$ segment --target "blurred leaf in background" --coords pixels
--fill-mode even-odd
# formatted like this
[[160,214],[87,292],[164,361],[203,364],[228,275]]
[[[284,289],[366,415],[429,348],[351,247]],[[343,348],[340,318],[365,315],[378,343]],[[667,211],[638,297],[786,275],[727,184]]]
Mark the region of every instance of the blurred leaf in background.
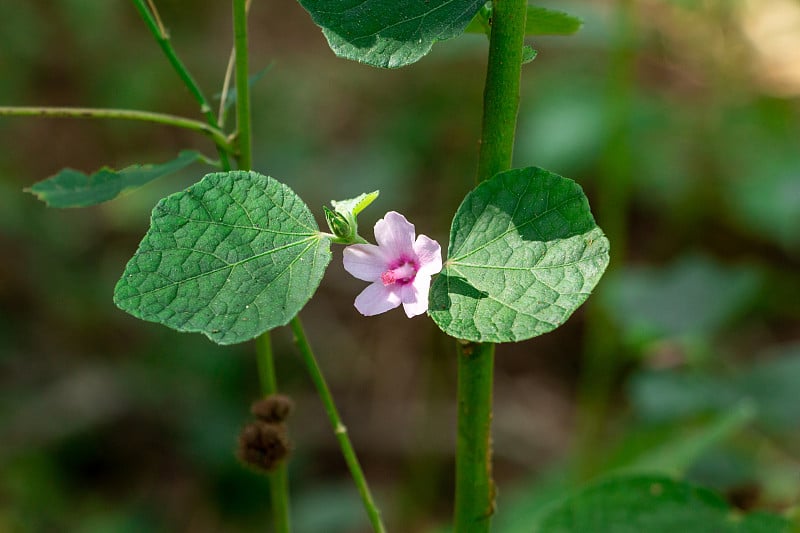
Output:
[[[661,484],[662,496],[685,496],[684,516],[731,517],[730,506],[783,511],[800,498],[797,390],[800,301],[797,194],[800,123],[796,0],[674,0],[631,3],[635,31],[624,124],[633,179],[622,209],[627,223],[629,262],[610,255],[616,273],[597,288],[621,342],[621,369],[611,394],[601,473],[636,474],[633,493],[587,487],[573,477],[572,428],[586,314],[579,311],[563,328],[535,340],[499,348],[496,374],[518,387],[504,387],[496,405],[498,509],[494,528],[501,533],[525,533],[560,501],[586,501],[610,510],[653,500],[643,473],[686,477]],[[267,511],[268,483],[236,463],[233,453],[236,435],[258,390],[250,347],[220,349],[197,335],[182,335],[129,319],[111,303],[112,288],[147,228],[148,214],[159,198],[197,182],[199,173],[183,170],[109,203],[77,212],[50,210],[21,190],[67,166],[88,172],[106,163],[119,169],[133,161],[164,161],[187,148],[210,154],[214,146],[190,133],[142,124],[12,120],[0,119],[0,422],[0,531],[262,531]],[[336,59],[302,7],[293,3],[253,5],[253,64],[273,64],[268,82],[253,85],[255,168],[288,183],[322,221],[318,205],[381,188],[374,212],[363,214],[366,229],[389,208],[405,212],[427,234],[443,243],[454,213],[474,177],[486,38],[471,35],[438,43],[423,62],[390,72]],[[303,311],[310,333],[325,349],[321,360],[392,531],[425,532],[450,518],[454,371],[451,346],[428,324],[411,326],[391,316],[361,323],[350,304],[358,286],[347,282],[335,257],[317,295]],[[198,118],[198,112],[130,6],[81,0],[0,1],[0,102],[23,105],[89,105],[146,109]],[[525,69],[515,164],[540,166],[578,181],[592,204],[612,177],[603,161],[613,158],[607,92],[616,28],[612,3],[581,1],[535,3],[577,15],[585,24],[573,37],[531,37],[538,59]],[[333,437],[285,333],[278,331],[275,340],[280,387],[295,398],[298,409],[289,429],[296,446],[289,472],[298,531],[361,531],[363,518]],[[172,40],[208,95],[218,93],[230,51],[230,9],[225,2],[157,2]],[[741,524],[778,528],[772,518],[740,518]],[[722,494],[711,496],[685,481],[712,488]],[[562,511],[550,523],[570,528]]]
[[738,317],[756,299],[761,284],[758,270],[745,266],[726,266],[703,256],[687,255],[662,268],[629,266],[612,274],[605,284],[603,305],[619,326],[625,339],[646,353],[654,343],[667,341],[682,342],[689,348],[699,345],[706,348],[731,320]]

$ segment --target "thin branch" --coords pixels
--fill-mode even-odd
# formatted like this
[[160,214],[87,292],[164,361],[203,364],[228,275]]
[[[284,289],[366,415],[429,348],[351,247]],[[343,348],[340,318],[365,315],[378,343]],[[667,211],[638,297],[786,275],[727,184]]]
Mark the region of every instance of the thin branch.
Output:
[[[199,86],[178,56],[161,21],[157,17],[154,7],[154,0],[147,0],[150,7],[145,4],[145,0],[132,0],[148,28],[172,66],[189,91],[200,105],[200,111],[204,115],[209,126],[217,130],[221,129],[209,103]],[[227,151],[219,149],[220,161],[224,170],[231,170]]]
[[[220,103],[218,115],[218,124],[223,128],[225,121],[225,116],[226,100],[227,100],[234,71],[236,53],[234,45],[231,50],[228,63],[226,69],[223,85],[220,98]],[[246,14],[249,14],[251,4],[251,0],[247,0],[245,7]]]
[[235,48],[232,47],[227,66],[220,97],[220,102],[218,114],[218,122],[222,128],[225,122],[226,101],[230,90],[231,80],[234,72],[235,56]]
[[221,151],[231,151],[231,145],[224,132],[203,122],[175,115],[138,110],[72,107],[36,107],[14,106],[0,106],[0,116],[19,116],[49,118],[109,119],[117,119],[150,122],[186,129],[202,133],[210,137]]
[[343,456],[355,483],[372,526],[375,533],[385,533],[386,529],[382,522],[379,509],[375,503],[351,442],[349,438],[347,430],[342,421],[327,384],[310,345],[299,317],[291,319],[290,325],[295,337],[295,341],[322,402],[340,446]]
[[158,11],[154,1],[152,0],[147,0],[148,5],[157,24],[161,36],[165,39],[169,38],[167,31],[161,19]]

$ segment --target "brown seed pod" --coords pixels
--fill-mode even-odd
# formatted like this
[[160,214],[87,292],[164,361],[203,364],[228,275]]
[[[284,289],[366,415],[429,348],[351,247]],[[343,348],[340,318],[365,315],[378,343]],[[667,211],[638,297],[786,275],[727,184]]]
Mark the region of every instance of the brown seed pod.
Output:
[[281,394],[272,394],[261,399],[255,402],[251,405],[251,413],[257,418],[268,423],[279,423],[285,421],[293,409],[293,402],[289,397]]
[[281,463],[288,455],[290,451],[290,445],[285,427],[281,424],[271,424],[259,420],[253,423],[247,424],[240,433],[237,455],[241,461],[260,470],[271,471]]

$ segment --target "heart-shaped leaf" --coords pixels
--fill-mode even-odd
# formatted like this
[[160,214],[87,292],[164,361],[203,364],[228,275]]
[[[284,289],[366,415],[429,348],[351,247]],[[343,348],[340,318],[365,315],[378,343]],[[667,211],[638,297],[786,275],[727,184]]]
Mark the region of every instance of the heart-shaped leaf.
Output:
[[397,68],[416,62],[428,53],[435,42],[448,39],[461,34],[481,7],[485,4],[485,0],[300,0],[301,5],[310,13],[315,23],[320,26],[331,48],[337,56],[384,68]]
[[595,222],[582,189],[575,182],[542,169],[532,167],[503,172],[481,184],[464,199],[454,218],[451,229],[448,259],[432,286],[429,301],[430,315],[444,332],[457,338],[480,342],[507,342],[524,340],[551,331],[563,323],[585,301],[605,270],[609,260],[609,243]]
[[160,201],[153,211],[150,228],[115,289],[114,301],[120,308],[141,319],[160,323],[180,331],[201,332],[217,343],[230,344],[249,340],[272,328],[285,324],[298,313],[315,291],[331,258],[329,238],[322,235],[308,207],[291,189],[271,178],[253,172],[235,171],[211,174],[185,191],[174,194]]
[[111,200],[123,193],[142,186],[156,179],[178,171],[197,161],[206,160],[203,155],[195,151],[187,150],[181,152],[176,159],[160,164],[132,165],[119,171],[108,168],[103,168],[90,175],[68,168],[61,170],[58,174],[35,184],[25,190],[35,195],[49,206],[59,208],[87,207]]

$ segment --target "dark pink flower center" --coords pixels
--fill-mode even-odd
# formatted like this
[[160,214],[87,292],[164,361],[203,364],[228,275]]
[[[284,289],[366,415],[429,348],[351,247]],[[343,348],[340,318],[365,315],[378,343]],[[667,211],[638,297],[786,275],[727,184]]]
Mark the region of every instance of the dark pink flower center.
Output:
[[384,286],[394,285],[392,284],[405,285],[414,281],[418,268],[416,261],[402,257],[401,259],[390,264],[388,269],[381,274],[381,280]]

